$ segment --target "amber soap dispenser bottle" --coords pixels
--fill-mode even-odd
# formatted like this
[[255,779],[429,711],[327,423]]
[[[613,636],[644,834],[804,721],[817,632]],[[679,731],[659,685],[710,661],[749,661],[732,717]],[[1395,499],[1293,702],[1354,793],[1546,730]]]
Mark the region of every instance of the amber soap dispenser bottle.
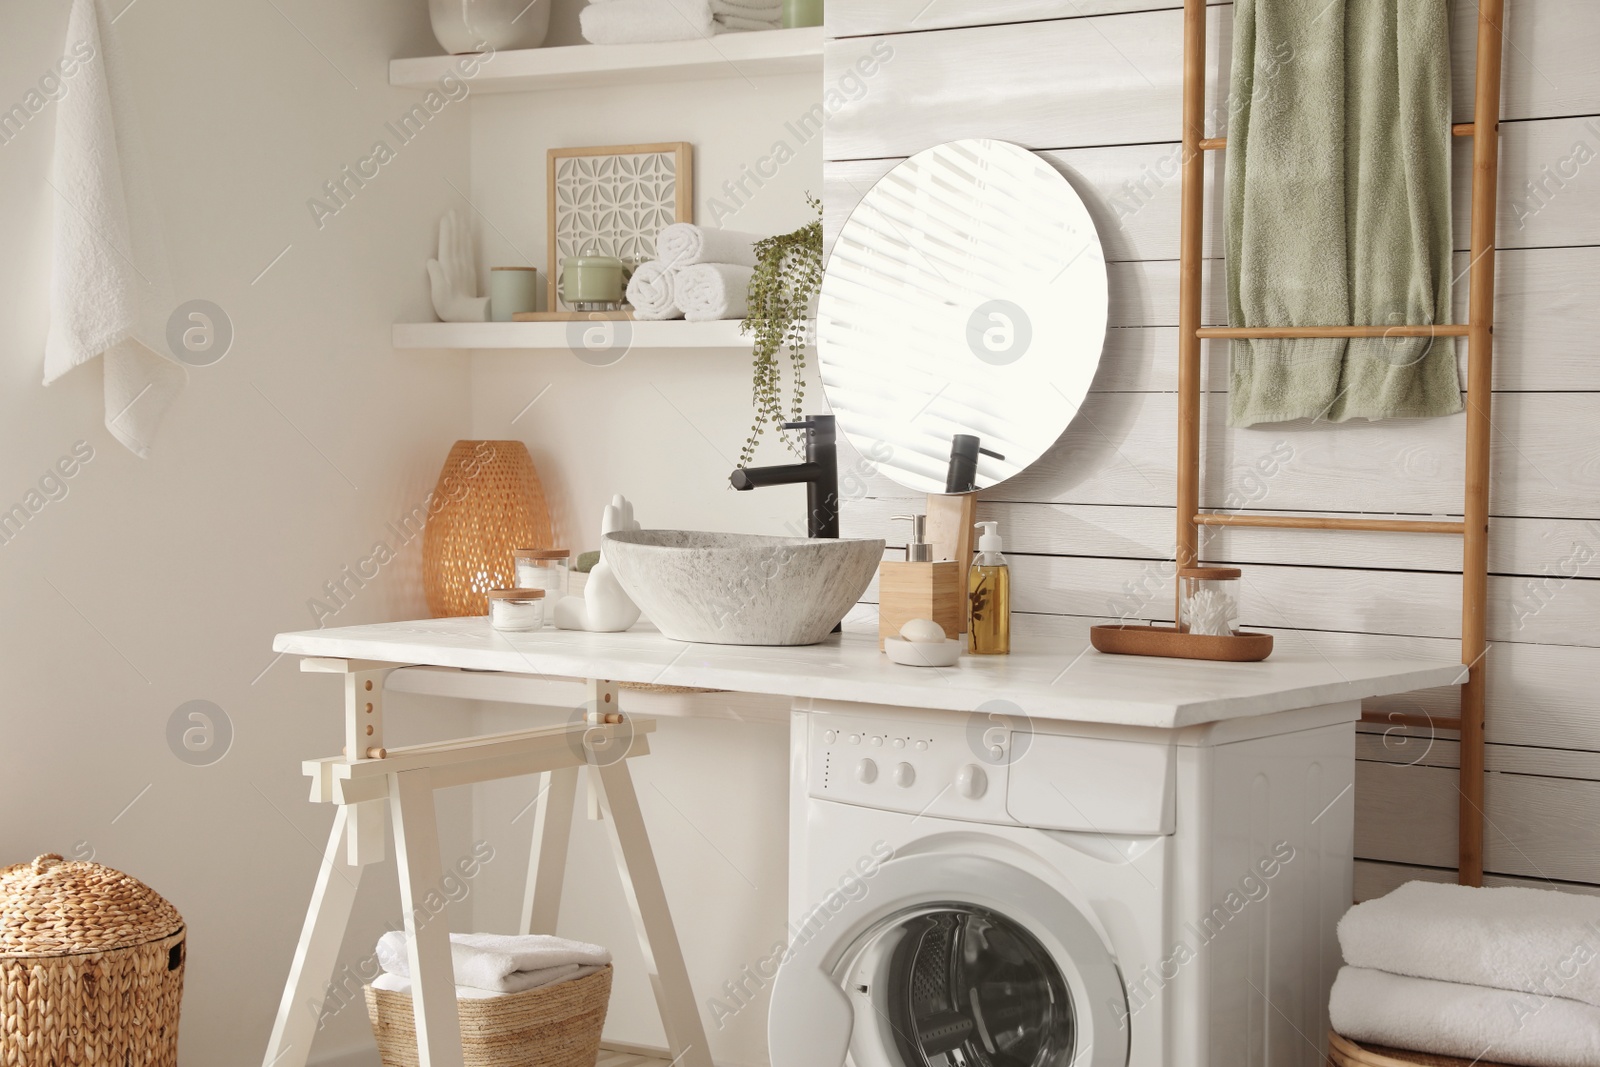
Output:
[[1010,653],[1010,627],[1011,619],[1009,567],[1001,551],[1002,545],[997,522],[987,521],[974,524],[983,531],[978,541],[978,553],[969,571],[969,653],[977,655],[1002,655]]

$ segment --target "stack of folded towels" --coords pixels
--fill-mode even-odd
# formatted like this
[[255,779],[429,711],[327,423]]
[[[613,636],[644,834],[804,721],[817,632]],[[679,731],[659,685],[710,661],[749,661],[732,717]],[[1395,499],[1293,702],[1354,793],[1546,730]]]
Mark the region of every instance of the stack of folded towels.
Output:
[[1339,923],[1338,934],[1345,961],[1332,990],[1329,1017],[1334,1030],[1347,1038],[1421,1052],[1530,1067],[1593,1067],[1600,1064],[1600,897],[1524,888],[1476,888],[1411,881],[1385,897],[1358,904]]
[[749,283],[757,261],[753,247],[759,236],[726,230],[707,230],[691,223],[675,223],[664,228],[656,238],[656,259],[640,265],[630,278],[626,293],[635,319],[652,320],[685,318],[692,322],[745,317]]
[[[544,935],[451,934],[450,939],[458,999],[483,999],[518,993],[591,975],[612,961],[609,951],[601,946]],[[371,983],[375,989],[410,994],[411,978],[405,934],[399,930],[384,934],[377,944],[377,959],[384,972]]]
[[580,13],[581,30],[585,40],[595,44],[645,43],[706,38],[722,33],[779,29],[781,24],[781,0],[592,0]]

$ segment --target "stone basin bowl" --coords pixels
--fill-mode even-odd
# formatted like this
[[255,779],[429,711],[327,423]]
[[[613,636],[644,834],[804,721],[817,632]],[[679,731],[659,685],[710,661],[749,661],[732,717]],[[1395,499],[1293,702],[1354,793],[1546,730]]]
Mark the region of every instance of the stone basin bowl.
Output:
[[603,537],[604,555],[624,589],[664,636],[678,641],[726,644],[788,646],[813,644],[824,640],[867,588],[881,562],[885,541],[866,539],[824,539],[670,530],[613,531]]

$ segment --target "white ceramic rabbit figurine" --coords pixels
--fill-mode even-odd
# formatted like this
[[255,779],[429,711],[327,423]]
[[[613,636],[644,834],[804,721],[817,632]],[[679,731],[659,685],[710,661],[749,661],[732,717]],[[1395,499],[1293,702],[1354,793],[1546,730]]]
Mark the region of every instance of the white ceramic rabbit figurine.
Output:
[[[606,559],[602,540],[600,559],[590,573],[582,600],[576,596],[565,597],[555,605],[554,617],[557,628],[597,632],[617,632],[626,630],[640,619],[640,610],[623,590]],[[634,520],[631,504],[622,495],[616,495],[604,510],[601,529],[602,535],[613,532],[640,530],[640,524]]]

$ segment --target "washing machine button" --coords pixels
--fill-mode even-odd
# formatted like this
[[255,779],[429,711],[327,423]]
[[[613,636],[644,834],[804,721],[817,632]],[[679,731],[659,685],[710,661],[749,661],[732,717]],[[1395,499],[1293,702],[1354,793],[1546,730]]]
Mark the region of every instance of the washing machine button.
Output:
[[905,747],[905,740],[902,738],[894,738],[892,741],[892,748],[900,749]]
[[881,747],[883,743],[883,738],[880,736],[871,736],[868,742],[874,747]]
[[910,763],[900,762],[894,770],[894,780],[897,785],[904,788],[914,785],[916,776],[914,767]]
[[862,758],[856,766],[856,774],[857,780],[864,784],[870,784],[877,780],[878,770],[876,762],[869,758]]
[[993,745],[989,747],[988,752],[991,758],[998,762],[1004,758],[1005,754],[1005,748],[1001,745]]
[[925,751],[928,747],[928,742],[924,740],[919,740],[914,744],[917,751]]
[[836,731],[830,729],[824,732],[823,738],[826,744],[833,744],[837,739],[838,735]]
[[987,776],[983,768],[974,764],[966,764],[957,772],[955,783],[958,794],[968,799],[979,799],[985,794],[987,787]]
[[849,735],[849,743],[853,745],[860,743],[861,738],[859,734],[853,733]]

